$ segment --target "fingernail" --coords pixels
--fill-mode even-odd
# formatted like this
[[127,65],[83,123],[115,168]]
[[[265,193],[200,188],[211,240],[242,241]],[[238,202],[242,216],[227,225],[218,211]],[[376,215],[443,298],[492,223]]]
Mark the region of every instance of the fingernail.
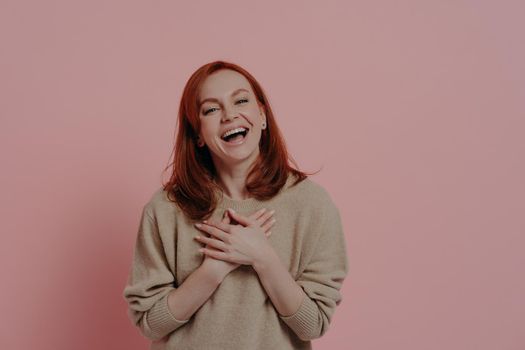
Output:
[[201,222],[206,223],[207,223],[207,220],[204,220]]
[[233,209],[229,208],[228,210],[233,213],[235,213],[235,211]]
[[273,211],[270,211],[270,215],[271,214],[275,213],[275,210],[271,210]]
[[202,225],[199,223],[195,223],[196,228],[197,227],[201,227]]

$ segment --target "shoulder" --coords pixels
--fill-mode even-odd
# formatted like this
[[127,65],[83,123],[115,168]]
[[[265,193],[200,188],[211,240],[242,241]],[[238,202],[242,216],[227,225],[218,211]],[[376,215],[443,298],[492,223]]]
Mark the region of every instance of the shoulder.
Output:
[[310,226],[321,221],[339,217],[339,211],[328,190],[322,185],[309,177],[293,185],[288,187],[281,197],[278,206],[283,210],[292,215],[296,216],[302,223],[309,223],[305,226]]
[[163,187],[159,187],[151,194],[149,199],[144,206],[144,211],[153,218],[157,218],[167,216],[173,217],[181,214],[182,212],[178,206],[168,198],[168,193]]
[[297,200],[305,204],[309,204],[315,208],[323,207],[324,208],[328,206],[334,206],[334,203],[332,197],[325,187],[316,181],[308,177],[300,182],[290,187],[288,192]]

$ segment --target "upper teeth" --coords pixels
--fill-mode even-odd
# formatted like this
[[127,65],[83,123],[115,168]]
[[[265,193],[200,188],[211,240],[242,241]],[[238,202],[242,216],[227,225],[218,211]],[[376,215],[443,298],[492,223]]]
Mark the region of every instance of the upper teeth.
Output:
[[228,131],[224,133],[221,137],[222,138],[228,137],[227,136],[237,132],[246,131],[247,129],[243,127],[238,127],[240,128],[236,128]]

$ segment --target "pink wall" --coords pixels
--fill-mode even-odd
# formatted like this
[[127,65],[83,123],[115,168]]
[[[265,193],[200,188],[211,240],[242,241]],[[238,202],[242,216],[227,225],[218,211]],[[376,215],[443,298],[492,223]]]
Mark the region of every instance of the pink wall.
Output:
[[227,59],[243,65],[258,78],[267,92],[291,151],[302,170],[324,169],[312,178],[325,186],[341,209],[350,259],[350,273],[343,287],[343,302],[337,310],[329,333],[313,343],[316,349],[516,350],[525,348],[524,212],[525,184],[525,86],[524,3],[520,1],[390,1],[220,2],[34,1],[6,1],[0,5],[1,152],[2,216],[0,349],[146,349],[148,343],[129,322],[121,295],[130,263],[141,207],[160,185],[161,171],[169,160],[179,99],[185,81],[198,66],[215,59]]

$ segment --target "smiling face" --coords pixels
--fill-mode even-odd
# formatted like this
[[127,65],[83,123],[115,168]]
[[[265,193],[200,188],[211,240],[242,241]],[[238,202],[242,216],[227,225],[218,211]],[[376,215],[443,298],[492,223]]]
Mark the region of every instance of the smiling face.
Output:
[[[248,80],[241,74],[235,71],[227,69],[221,69],[207,77],[200,89],[199,114],[201,125],[199,136],[200,141],[205,143],[209,150],[215,164],[235,164],[246,161],[253,162],[259,154],[259,142],[263,126],[262,123],[266,121],[263,107],[259,105],[255,95]],[[235,134],[229,141],[222,138],[225,132],[239,128],[246,128],[248,133]]]

